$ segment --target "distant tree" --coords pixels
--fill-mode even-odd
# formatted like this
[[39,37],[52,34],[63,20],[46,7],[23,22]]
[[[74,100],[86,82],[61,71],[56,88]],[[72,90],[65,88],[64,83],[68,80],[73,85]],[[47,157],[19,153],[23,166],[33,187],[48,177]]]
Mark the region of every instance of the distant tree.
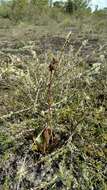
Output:
[[2,0],[1,2],[0,0],[0,16],[2,16],[4,18],[10,18],[11,7],[10,6],[9,2],[6,2]]
[[74,11],[74,4],[72,0],[68,0],[66,4],[65,5],[65,9],[67,13],[73,13]]
[[31,0],[30,2],[34,5],[40,7],[45,7],[43,6],[48,5],[48,0]]
[[72,13],[77,10],[86,9],[88,7],[90,0],[68,0],[65,4],[66,12],[71,13]]
[[53,4],[53,6],[58,8],[63,7],[64,7],[65,3],[61,1],[55,1]]
[[49,5],[51,8],[53,4],[53,0],[49,0]]
[[11,14],[12,16],[16,21],[23,18],[23,16],[25,13],[26,8],[28,4],[28,0],[12,0],[11,3]]

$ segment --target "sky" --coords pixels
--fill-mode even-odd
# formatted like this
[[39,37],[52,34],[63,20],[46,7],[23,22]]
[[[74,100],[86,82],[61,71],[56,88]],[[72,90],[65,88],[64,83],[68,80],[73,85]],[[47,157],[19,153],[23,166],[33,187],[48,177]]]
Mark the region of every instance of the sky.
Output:
[[107,7],[107,0],[91,0],[91,4],[90,2],[92,9],[95,9],[96,5],[98,5],[98,8],[101,9],[105,7]]
[[[105,7],[107,7],[107,0],[91,0],[91,3],[90,4],[93,10],[95,9],[96,5],[98,5],[98,8],[101,9]],[[59,1],[57,0],[52,0],[55,1]],[[65,1],[67,0],[62,0]]]

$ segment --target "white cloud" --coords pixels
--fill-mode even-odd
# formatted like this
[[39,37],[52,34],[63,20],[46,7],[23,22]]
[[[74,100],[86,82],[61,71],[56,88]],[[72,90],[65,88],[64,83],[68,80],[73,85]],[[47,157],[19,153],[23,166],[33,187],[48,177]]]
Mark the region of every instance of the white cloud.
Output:
[[107,0],[91,0],[91,4],[93,8],[97,5],[98,5],[98,8],[102,8],[107,7]]

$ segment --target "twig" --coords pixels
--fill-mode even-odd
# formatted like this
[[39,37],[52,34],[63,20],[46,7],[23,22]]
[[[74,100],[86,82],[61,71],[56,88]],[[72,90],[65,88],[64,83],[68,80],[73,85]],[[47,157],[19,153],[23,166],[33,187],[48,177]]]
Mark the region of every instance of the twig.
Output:
[[62,56],[65,49],[69,43],[71,36],[72,32],[68,33],[68,34],[66,38],[66,40],[61,50],[61,52],[58,62],[57,59],[53,57],[53,59],[49,66],[49,71],[50,75],[49,77],[48,92],[48,126],[51,127],[53,126],[51,126],[52,124],[52,109],[51,111],[53,97],[52,96],[52,80],[58,65],[60,65],[60,64],[62,60]]
[[31,107],[21,110],[14,112],[12,111],[8,114],[4,115],[0,117],[1,121],[3,119],[9,118],[13,115],[15,115],[28,111],[32,109],[33,107],[31,105]]
[[19,174],[19,178],[17,186],[17,190],[19,190],[22,179],[24,175],[24,171],[25,163],[27,157],[27,153],[25,157],[24,158],[24,159],[22,163],[22,166],[21,166]]
[[72,32],[69,32],[67,36],[64,44],[61,50],[61,53],[59,59],[59,66],[61,62],[62,61],[62,57],[65,49],[69,43],[69,42],[71,38]]
[[57,177],[56,175],[52,177],[54,178],[49,182],[44,182],[40,185],[33,190],[39,190],[44,189],[50,185],[51,185],[56,181]]
[[53,74],[54,73],[50,72],[50,75],[48,87],[48,127],[52,127],[51,125],[52,121],[51,123],[52,119],[52,109],[51,111],[52,103],[52,78]]
[[[0,120],[4,120],[5,119],[10,118],[14,115],[18,115],[19,114],[33,109],[34,107],[35,106],[31,106],[31,107],[21,110],[14,112],[11,111],[9,114],[4,115],[0,117]],[[44,116],[38,112],[36,112],[36,114],[43,118]]]

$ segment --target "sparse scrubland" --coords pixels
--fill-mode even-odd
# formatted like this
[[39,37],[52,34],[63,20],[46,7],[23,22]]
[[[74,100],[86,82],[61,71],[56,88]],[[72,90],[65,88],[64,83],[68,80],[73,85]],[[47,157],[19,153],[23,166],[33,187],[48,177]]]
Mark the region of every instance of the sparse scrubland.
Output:
[[[25,4],[18,6],[14,5],[14,9],[12,9],[10,4],[5,3],[0,6],[0,189],[3,190],[87,190],[107,190],[107,108],[107,10],[91,12],[90,9],[84,9],[68,13],[64,12],[62,7],[52,7],[37,5],[28,8]],[[52,129],[53,140],[48,134],[50,140],[44,153],[42,146],[47,138],[42,137],[45,126]],[[52,73],[50,67],[53,57],[58,64]],[[36,144],[40,140],[40,147]]]

